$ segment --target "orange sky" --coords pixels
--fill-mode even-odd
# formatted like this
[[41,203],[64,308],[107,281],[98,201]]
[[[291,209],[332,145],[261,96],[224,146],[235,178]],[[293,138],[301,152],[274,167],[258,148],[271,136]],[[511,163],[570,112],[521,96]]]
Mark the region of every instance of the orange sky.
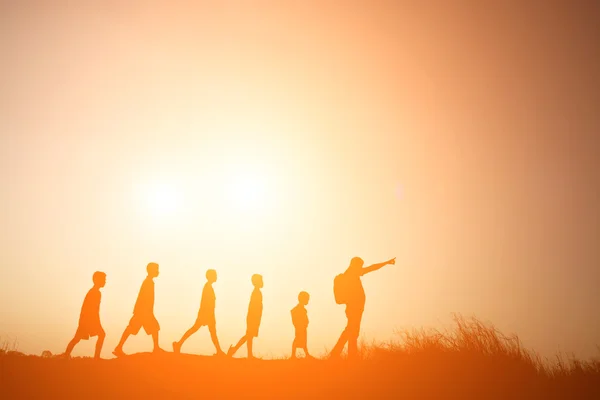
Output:
[[[507,332],[518,332],[525,343],[547,355],[559,350],[593,356],[600,341],[599,292],[600,187],[598,153],[600,66],[598,7],[560,2],[481,4],[474,2],[332,2],[205,2],[196,6],[146,2],[92,6],[26,1],[0,4],[0,335],[18,339],[21,352],[62,351],[76,330],[80,307],[95,269],[108,273],[100,314],[107,336],[102,356],[109,357],[129,319],[148,261],[159,262],[162,274],[156,281],[156,315],[162,325],[161,344],[167,349],[195,320],[206,269],[215,267],[219,340],[225,348],[243,334],[252,273],[264,274],[264,318],[254,351],[267,357],[289,354],[293,332],[289,313],[300,290],[311,292],[309,346],[317,354],[333,346],[345,323],[343,308],[334,303],[331,280],[358,254],[369,264],[397,256],[397,264],[363,278],[368,300],[361,333],[368,339],[390,340],[395,329],[449,324],[451,311],[482,317]],[[208,332],[203,330],[187,342],[182,351],[213,354]],[[151,339],[142,334],[127,341],[125,352],[150,351]],[[94,340],[77,346],[73,355],[92,355]]]

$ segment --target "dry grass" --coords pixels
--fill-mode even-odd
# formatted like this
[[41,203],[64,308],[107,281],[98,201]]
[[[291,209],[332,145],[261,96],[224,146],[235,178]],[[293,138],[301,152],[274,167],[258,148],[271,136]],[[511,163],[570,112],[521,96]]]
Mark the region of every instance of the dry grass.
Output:
[[[597,375],[600,379],[600,358],[584,361],[558,353],[554,359],[544,359],[535,352],[524,347],[516,334],[506,335],[501,332],[491,324],[485,323],[474,317],[468,318],[455,314],[453,318],[456,326],[453,330],[423,329],[404,330],[396,333],[400,339],[386,343],[374,343],[368,344],[363,341],[360,347],[360,357],[364,360],[389,360],[395,358],[404,358],[412,356],[439,358],[451,356],[460,356],[465,359],[474,358],[482,358],[505,364],[519,365],[521,370],[549,377],[566,377],[572,375]],[[598,348],[600,356],[600,345]]]
[[483,386],[476,390],[477,396],[491,398],[501,391],[503,395],[497,397],[524,398],[548,395],[552,398],[600,398],[600,357],[585,361],[559,354],[551,359],[543,358],[534,351],[524,348],[517,335],[505,335],[493,326],[478,319],[454,315],[454,328],[450,330],[424,329],[404,330],[397,333],[398,339],[385,343],[361,343],[360,354],[363,361],[392,367],[404,374],[420,376],[428,371],[440,374],[462,384],[479,384],[488,385],[489,393]]
[[0,357],[10,354],[12,354],[18,351],[18,343],[17,339],[12,339],[5,337],[0,337]]

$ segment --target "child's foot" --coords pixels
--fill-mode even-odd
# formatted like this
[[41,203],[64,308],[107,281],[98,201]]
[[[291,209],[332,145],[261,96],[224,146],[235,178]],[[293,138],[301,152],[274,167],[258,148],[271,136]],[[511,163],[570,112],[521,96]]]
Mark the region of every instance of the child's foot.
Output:
[[118,348],[113,351],[113,355],[115,355],[117,357],[122,357],[126,356],[122,349]]
[[227,352],[227,356],[232,357],[235,352],[234,348],[232,347],[234,346],[230,346]]
[[214,353],[214,356],[221,357],[226,356],[226,352],[225,354],[220,348],[215,355]]
[[180,354],[180,350],[181,346],[178,342],[174,342],[172,343],[173,347],[173,352],[178,354],[179,352]]
[[154,355],[155,354],[159,354],[166,353],[166,351],[159,347],[155,348],[153,350]]

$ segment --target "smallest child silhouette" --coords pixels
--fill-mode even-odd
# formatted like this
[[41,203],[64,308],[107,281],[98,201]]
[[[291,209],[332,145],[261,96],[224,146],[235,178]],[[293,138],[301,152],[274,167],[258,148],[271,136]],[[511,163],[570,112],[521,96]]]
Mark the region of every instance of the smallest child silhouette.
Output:
[[291,311],[292,320],[295,330],[295,337],[292,346],[292,359],[296,359],[296,353],[298,348],[302,349],[305,353],[306,358],[312,358],[309,353],[307,347],[307,329],[309,321],[305,306],[309,303],[310,297],[309,293],[303,291],[298,294],[298,303]]
[[88,340],[90,337],[97,336],[94,359],[99,359],[105,336],[105,332],[101,325],[99,313],[101,298],[101,294],[100,289],[106,285],[106,273],[98,271],[93,274],[93,280],[94,286],[90,289],[85,297],[81,310],[78,328],[73,339],[70,341],[64,354],[66,357],[70,357],[72,351],[75,345],[81,340]]

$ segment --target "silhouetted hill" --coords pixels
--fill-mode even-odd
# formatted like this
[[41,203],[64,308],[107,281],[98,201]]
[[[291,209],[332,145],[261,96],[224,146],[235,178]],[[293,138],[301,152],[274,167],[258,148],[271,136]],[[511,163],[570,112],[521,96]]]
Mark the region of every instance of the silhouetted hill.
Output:
[[316,360],[255,360],[218,358],[168,353],[160,355],[142,353],[118,359],[96,361],[84,358],[70,360],[54,358],[48,359],[32,356],[5,356],[0,361],[2,398],[241,398],[379,398],[421,397],[489,399],[530,398],[600,398],[599,374],[555,379],[526,370],[516,362],[499,364],[483,357],[471,357],[468,365],[463,356],[449,354],[445,357],[433,359],[425,355],[407,358],[364,361],[352,363]]
[[380,398],[543,399],[600,399],[600,361],[583,362],[574,360],[550,364],[522,348],[516,337],[505,337],[494,329],[477,321],[457,318],[457,329],[452,332],[422,331],[406,332],[401,343],[376,346],[362,346],[362,361],[330,360],[249,360],[167,353],[161,354],[140,353],[123,358],[97,361],[90,358],[66,359],[0,354],[0,398],[153,398],[250,398],[297,399]]

